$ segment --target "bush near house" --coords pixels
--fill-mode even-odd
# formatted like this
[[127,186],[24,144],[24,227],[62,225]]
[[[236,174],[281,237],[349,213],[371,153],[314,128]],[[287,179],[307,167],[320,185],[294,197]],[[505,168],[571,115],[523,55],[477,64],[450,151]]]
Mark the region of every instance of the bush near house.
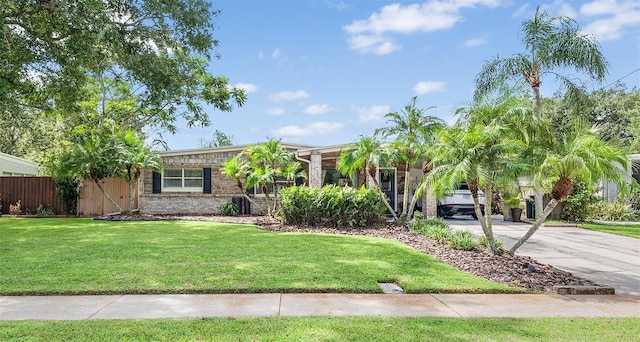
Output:
[[285,224],[304,225],[318,225],[335,227],[354,226],[363,227],[376,222],[380,222],[383,218],[385,207],[376,189],[344,187],[330,185],[322,188],[312,188],[305,186],[295,186],[282,189],[280,197],[280,214]]

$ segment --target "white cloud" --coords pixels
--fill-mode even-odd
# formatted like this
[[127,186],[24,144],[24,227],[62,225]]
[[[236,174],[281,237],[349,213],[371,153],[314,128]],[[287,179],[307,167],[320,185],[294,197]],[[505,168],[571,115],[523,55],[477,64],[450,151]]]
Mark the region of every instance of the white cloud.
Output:
[[307,107],[303,110],[304,113],[314,115],[321,114],[333,111],[335,109],[326,104],[314,104]]
[[341,123],[333,122],[316,122],[304,126],[290,125],[279,128],[271,131],[272,134],[277,137],[306,137],[318,135],[324,135],[336,133],[336,132],[341,130],[345,126]]
[[580,7],[580,14],[594,20],[583,28],[583,31],[595,35],[600,41],[613,40],[620,38],[625,34],[625,29],[636,26],[640,26],[640,1],[627,1],[619,2],[616,0],[597,0],[585,4]]
[[285,111],[283,108],[277,107],[273,107],[266,110],[266,112],[267,114],[276,116],[281,115],[285,113]]
[[445,87],[445,83],[440,81],[420,81],[414,86],[414,90],[416,94],[422,95],[433,92],[440,91],[444,91]]
[[474,47],[484,45],[488,43],[487,39],[482,37],[475,37],[477,38],[472,38],[467,40],[460,45],[463,47]]
[[245,90],[245,93],[252,93],[258,90],[259,89],[257,85],[248,83],[238,83],[233,87],[240,88],[241,88]]
[[307,98],[310,96],[303,90],[299,90],[295,91],[286,91],[270,94],[270,99],[273,101],[288,101],[302,99]]
[[348,8],[351,6],[347,5],[344,1],[336,2],[328,1],[327,4],[327,6],[331,9],[343,10]]
[[374,105],[369,107],[353,107],[353,109],[356,113],[358,122],[363,123],[371,124],[380,123],[384,122],[384,116],[390,112],[390,106],[386,105]]
[[350,36],[348,40],[349,48],[364,53],[386,54],[397,50],[402,47],[394,43],[389,34],[409,34],[419,32],[430,32],[450,28],[464,19],[460,13],[461,8],[473,8],[479,5],[493,7],[498,6],[501,0],[459,0],[453,1],[432,0],[419,4],[404,5],[397,3],[382,7],[380,11],[372,14],[365,20],[355,20],[350,24],[342,27]]
[[262,60],[264,57],[264,53],[261,51],[259,51],[258,54],[258,58]]
[[272,53],[272,57],[275,58],[276,58],[280,57],[281,53],[280,49],[275,49]]

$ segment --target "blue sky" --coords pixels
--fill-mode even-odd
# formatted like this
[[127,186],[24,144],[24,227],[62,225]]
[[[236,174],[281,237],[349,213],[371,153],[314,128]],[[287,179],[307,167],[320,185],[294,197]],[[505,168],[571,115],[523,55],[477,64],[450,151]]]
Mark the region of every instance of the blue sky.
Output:
[[[163,135],[171,149],[199,148],[200,139],[210,140],[216,129],[232,136],[234,144],[252,144],[275,138],[290,143],[324,146],[354,142],[385,124],[384,115],[404,108],[413,96],[418,96],[418,108],[434,107],[426,112],[452,123],[456,120],[451,114],[454,109],[469,102],[473,93],[473,80],[485,61],[497,55],[507,56],[524,51],[520,39],[521,21],[533,18],[537,5],[555,15],[569,16],[577,21],[584,32],[596,36],[610,65],[608,78],[602,83],[588,82],[589,89],[598,89],[620,79],[629,86],[640,86],[640,2],[640,0],[597,0],[591,1],[565,0],[543,1],[496,0],[370,1],[274,1],[221,0],[213,2],[213,8],[222,10],[216,21],[215,38],[221,41],[216,51],[222,57],[211,61],[210,72],[228,77],[232,85],[246,89],[248,97],[246,104],[230,113],[209,110],[213,125],[205,128],[188,128],[182,124],[178,135]],[[546,77],[541,87],[543,96],[551,96],[557,89],[552,78]]]

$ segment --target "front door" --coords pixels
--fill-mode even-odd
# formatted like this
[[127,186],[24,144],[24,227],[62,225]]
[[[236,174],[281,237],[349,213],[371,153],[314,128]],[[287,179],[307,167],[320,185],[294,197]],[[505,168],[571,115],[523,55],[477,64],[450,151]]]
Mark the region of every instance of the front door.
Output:
[[389,200],[390,206],[397,212],[397,188],[396,184],[397,174],[397,170],[394,168],[379,168],[378,178],[380,187],[382,191],[387,197]]

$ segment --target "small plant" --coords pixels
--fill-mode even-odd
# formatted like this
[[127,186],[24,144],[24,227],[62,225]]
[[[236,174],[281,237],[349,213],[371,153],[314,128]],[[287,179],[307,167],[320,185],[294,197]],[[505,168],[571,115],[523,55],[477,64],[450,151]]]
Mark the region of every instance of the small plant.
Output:
[[14,204],[10,204],[9,207],[10,213],[15,214],[20,213],[21,211],[21,200],[19,200]]
[[[486,237],[487,236],[482,235],[479,239],[478,241],[478,245],[484,248],[488,248],[488,241]],[[494,238],[494,242],[497,249],[499,250],[503,248],[504,244],[505,243],[501,240],[497,239]]]
[[634,209],[631,204],[624,203],[617,201],[613,201],[615,202],[602,203],[598,211],[597,218],[606,221],[633,221],[637,219],[637,213]]
[[451,235],[449,243],[452,248],[459,250],[469,251],[474,249],[475,245],[471,231],[457,231]]
[[410,227],[412,231],[423,234],[435,240],[440,243],[445,244],[449,242],[450,237],[452,234],[452,230],[445,221],[440,218],[432,218],[428,219],[423,219],[417,220],[412,223]]
[[226,202],[228,203],[224,203],[221,207],[221,211],[223,215],[228,216],[238,216],[239,214],[239,210],[237,206],[232,202]]
[[45,207],[41,204],[39,204],[36,210],[36,216],[41,217],[50,217],[55,215],[55,213],[51,210],[44,208]]

